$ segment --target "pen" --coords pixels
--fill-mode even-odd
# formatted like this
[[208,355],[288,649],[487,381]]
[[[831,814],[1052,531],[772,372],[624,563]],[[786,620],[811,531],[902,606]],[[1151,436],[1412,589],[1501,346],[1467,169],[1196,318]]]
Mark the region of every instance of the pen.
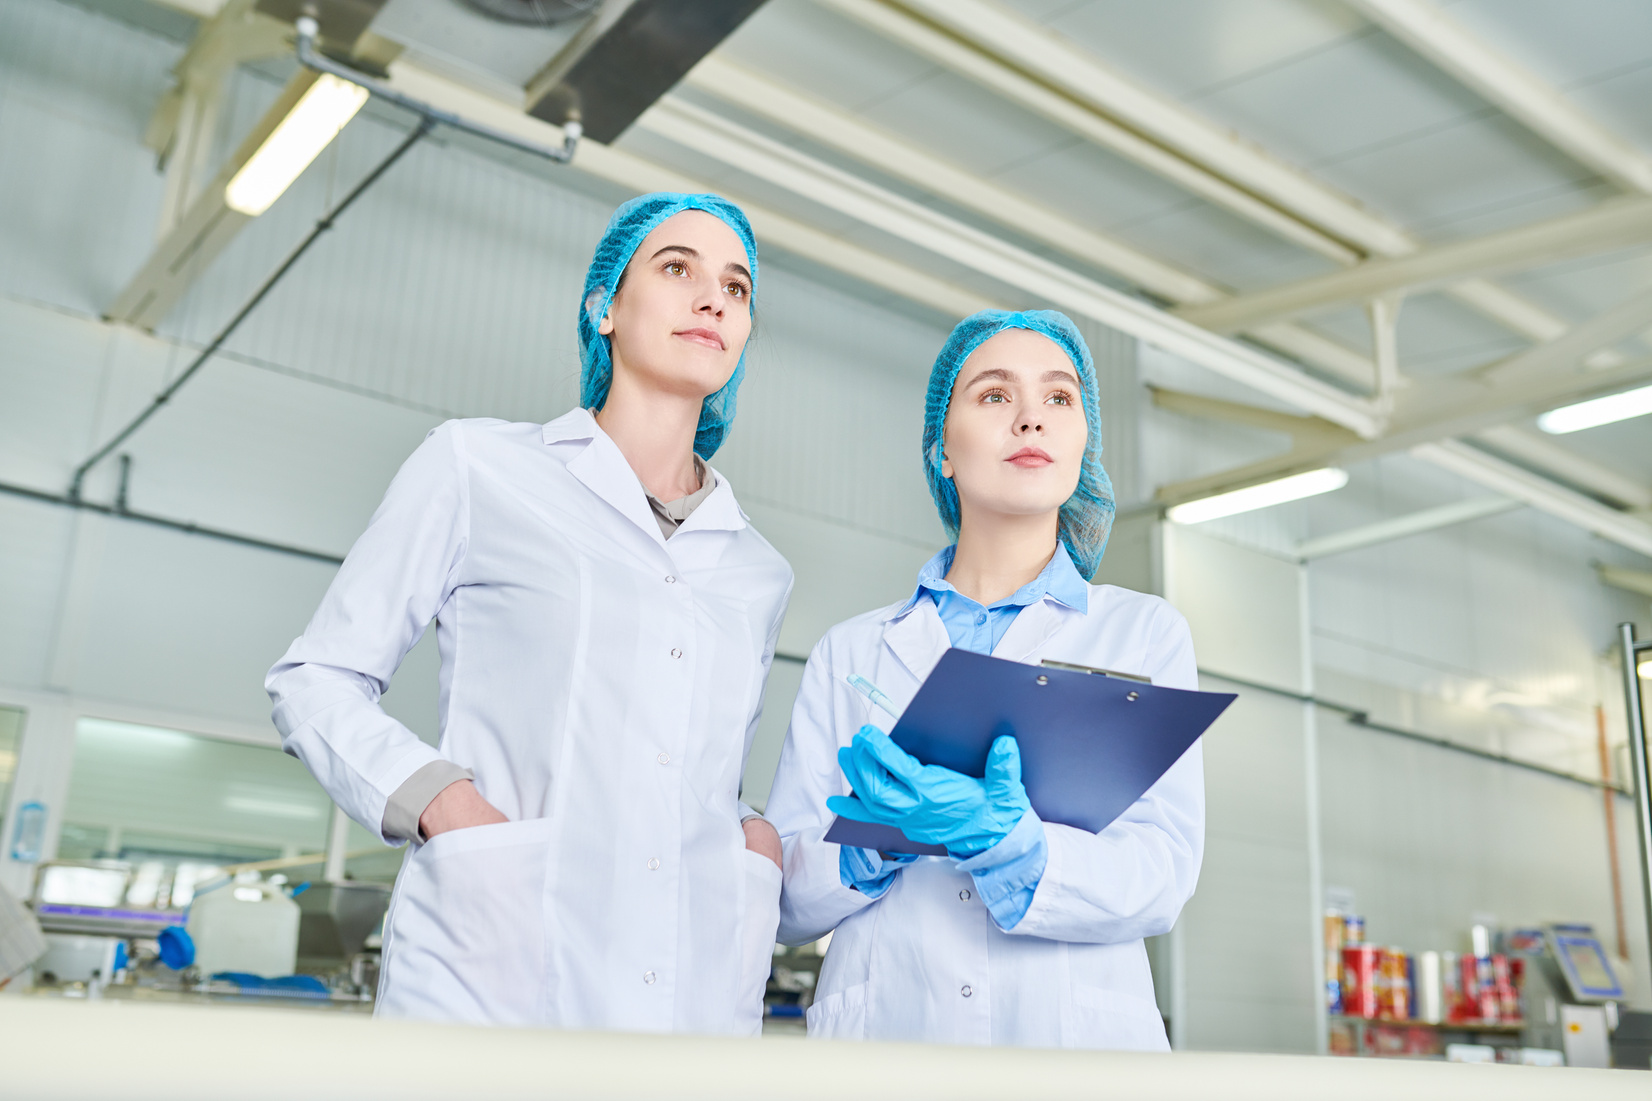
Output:
[[900,717],[889,698],[874,684],[858,674],[849,674],[845,679],[849,685],[861,693],[875,706],[880,708],[896,719]]

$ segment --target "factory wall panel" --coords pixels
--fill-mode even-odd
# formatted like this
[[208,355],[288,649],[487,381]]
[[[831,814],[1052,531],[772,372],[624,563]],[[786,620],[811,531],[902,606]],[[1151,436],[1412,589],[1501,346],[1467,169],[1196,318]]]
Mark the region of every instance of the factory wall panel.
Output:
[[1198,1050],[1259,1050],[1312,1052],[1320,1050],[1316,952],[1312,931],[1319,896],[1313,716],[1305,704],[1245,684],[1263,683],[1301,694],[1306,688],[1304,587],[1298,565],[1180,527],[1163,531],[1165,595],[1187,615],[1207,691],[1236,691],[1239,697],[1202,740],[1206,785],[1206,849],[1200,882],[1171,939],[1169,967],[1176,992],[1168,1006],[1177,1047]]

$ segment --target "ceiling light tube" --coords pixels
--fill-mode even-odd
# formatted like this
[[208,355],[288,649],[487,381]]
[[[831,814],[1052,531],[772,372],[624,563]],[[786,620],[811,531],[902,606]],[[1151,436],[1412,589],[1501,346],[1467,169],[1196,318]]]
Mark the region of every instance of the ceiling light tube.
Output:
[[268,209],[357,113],[370,95],[366,89],[329,74],[322,74],[226,186],[225,200],[229,208],[254,217]]
[[1173,506],[1167,512],[1167,519],[1180,524],[1194,524],[1256,510],[1337,490],[1346,485],[1349,476],[1346,471],[1336,468],[1323,468]]
[[1645,415],[1652,414],[1652,384],[1635,389],[1570,405],[1542,414],[1537,421],[1539,429],[1551,434],[1565,434]]

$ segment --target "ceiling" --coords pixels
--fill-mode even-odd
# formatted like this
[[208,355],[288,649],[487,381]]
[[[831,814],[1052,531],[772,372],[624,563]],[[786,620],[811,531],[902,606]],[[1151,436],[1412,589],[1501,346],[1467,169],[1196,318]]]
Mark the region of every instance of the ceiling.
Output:
[[[1639,0],[915,0],[769,0],[608,150],[587,148],[574,163],[618,178],[642,165],[683,174],[753,205],[754,222],[782,248],[803,253],[945,309],[1053,304],[1124,329],[1255,387],[1258,405],[1317,414],[1292,453],[1159,490],[1163,504],[1317,465],[1352,465],[1390,451],[1452,442],[1451,470],[1652,555],[1652,416],[1556,438],[1535,431],[1533,414],[1571,399],[1652,382],[1652,278],[1652,4]],[[555,38],[513,51],[461,43],[457,0],[389,0],[370,26],[394,80],[412,80],[419,64],[446,69],[417,88],[469,87],[443,106],[521,112],[512,95]],[[1271,313],[1259,293],[1298,283],[1307,289],[1352,268],[1376,281],[1305,309]],[[1546,243],[1512,243],[1524,227],[1621,208],[1630,221],[1587,240],[1567,225]],[[1241,325],[1207,324],[1208,311],[1235,297],[1250,314]],[[1445,266],[1388,276],[1381,265],[1407,259]],[[169,0],[171,5],[216,10],[219,0]],[[868,253],[894,262],[865,277]],[[488,57],[504,58],[493,72],[472,71]]]

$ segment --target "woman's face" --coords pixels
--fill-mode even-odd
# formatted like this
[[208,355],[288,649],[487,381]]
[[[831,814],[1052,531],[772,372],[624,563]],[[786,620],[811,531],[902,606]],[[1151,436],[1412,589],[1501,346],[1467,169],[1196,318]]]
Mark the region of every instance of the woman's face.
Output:
[[1014,516],[1042,515],[1058,509],[1071,497],[1079,481],[1088,431],[1077,373],[1066,352],[1048,338],[1028,330],[1008,329],[983,342],[966,360],[955,383],[945,425],[942,473],[954,481],[963,517],[985,513]]
[[704,211],[686,210],[669,217],[644,238],[631,261],[597,331],[610,337],[616,373],[628,372],[647,387],[701,399],[721,389],[735,371],[751,328],[752,275],[747,267],[747,254],[738,234],[719,218]]

